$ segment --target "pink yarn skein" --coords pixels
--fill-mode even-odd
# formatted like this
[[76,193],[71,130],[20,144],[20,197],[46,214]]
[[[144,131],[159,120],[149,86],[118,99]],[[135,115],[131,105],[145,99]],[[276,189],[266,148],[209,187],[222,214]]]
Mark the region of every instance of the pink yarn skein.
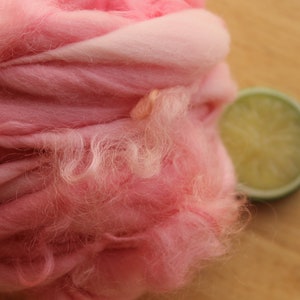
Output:
[[217,117],[225,104],[234,98],[236,89],[224,60],[229,50],[229,35],[221,20],[204,9],[202,0],[2,0],[0,6],[0,293],[24,292],[26,299],[61,300],[73,299],[132,300],[147,292],[166,292],[183,286],[205,262],[226,253],[229,236],[236,230],[243,203],[235,199],[235,178],[232,166],[216,130]]

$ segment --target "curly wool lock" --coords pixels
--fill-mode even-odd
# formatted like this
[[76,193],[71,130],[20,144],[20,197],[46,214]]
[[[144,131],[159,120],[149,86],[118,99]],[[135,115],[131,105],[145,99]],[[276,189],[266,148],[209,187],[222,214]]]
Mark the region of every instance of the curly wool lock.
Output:
[[216,120],[223,106],[234,98],[235,88],[224,60],[229,48],[229,36],[220,19],[203,9],[203,0],[136,1],[132,0],[101,1],[97,0],[2,0],[0,14],[0,163],[0,293],[23,292],[28,299],[87,299],[131,300],[149,291],[164,292],[181,287],[205,262],[226,252],[228,238],[236,228],[243,203],[236,201],[234,193],[235,179],[232,167],[216,130]]

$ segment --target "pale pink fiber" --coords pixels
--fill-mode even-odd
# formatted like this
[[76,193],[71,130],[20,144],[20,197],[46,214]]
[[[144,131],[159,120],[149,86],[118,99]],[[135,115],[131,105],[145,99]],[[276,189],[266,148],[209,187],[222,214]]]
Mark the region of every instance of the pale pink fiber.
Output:
[[60,300],[75,299],[132,300],[147,292],[166,292],[183,286],[205,262],[226,253],[228,237],[236,230],[243,203],[235,199],[235,178],[233,169],[216,130],[218,116],[224,105],[234,98],[236,89],[224,60],[229,50],[229,35],[221,20],[203,8],[203,0],[29,0],[1,0],[0,5],[0,293],[13,293],[22,291],[27,299]]

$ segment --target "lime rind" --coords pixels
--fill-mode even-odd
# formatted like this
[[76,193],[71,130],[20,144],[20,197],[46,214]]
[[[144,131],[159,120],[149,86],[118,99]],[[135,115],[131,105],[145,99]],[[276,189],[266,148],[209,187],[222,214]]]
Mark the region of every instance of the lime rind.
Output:
[[241,183],[238,184],[237,190],[242,193],[244,193],[249,196],[252,200],[258,201],[273,200],[277,200],[287,196],[297,191],[300,186],[300,176],[297,178],[289,184],[284,186],[277,189],[269,190],[262,190],[254,189],[245,185]]
[[[300,169],[299,171],[299,175],[290,182],[289,183],[277,188],[268,189],[254,188],[242,183],[239,183],[237,189],[240,192],[248,195],[251,200],[258,201],[268,201],[280,199],[291,194],[297,190],[300,186]],[[292,108],[299,112],[300,117],[300,103],[296,101],[292,98],[285,94],[270,88],[262,87],[252,87],[243,90],[239,92],[236,102],[239,101],[243,101],[245,98],[259,95],[260,96],[268,96],[279,99]],[[225,111],[224,114],[229,111],[235,102],[228,106]]]
[[276,98],[280,98],[284,100],[285,102],[289,104],[294,108],[300,112],[300,103],[293,98],[289,96],[288,95],[273,89],[265,87],[251,87],[242,90],[238,93],[237,100],[250,96],[254,94],[259,94],[268,95],[272,96]]

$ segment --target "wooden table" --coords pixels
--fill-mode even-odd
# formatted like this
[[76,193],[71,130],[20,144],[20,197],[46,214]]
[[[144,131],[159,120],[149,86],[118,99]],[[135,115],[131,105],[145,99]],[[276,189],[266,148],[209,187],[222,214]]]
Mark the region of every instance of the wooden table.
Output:
[[[256,205],[252,207],[252,220],[232,249],[230,256],[218,261],[202,272],[197,280],[188,288],[174,295],[146,298],[153,300],[272,300],[300,300],[300,295],[300,192],[274,203]],[[278,89],[300,100],[300,0],[207,0],[208,8],[225,19],[232,35],[232,50],[229,59],[233,74],[241,88],[252,86],[266,86]]]
[[[300,300],[300,192],[278,202],[267,204],[253,205],[252,210],[253,217],[249,225],[235,244],[230,255],[213,264],[201,273],[195,282],[184,290],[170,296],[144,297],[144,300],[257,300]],[[300,100],[300,0],[208,0],[208,7],[225,19],[232,34],[232,50],[229,60],[234,75],[241,88],[252,86],[268,86],[281,90]]]

